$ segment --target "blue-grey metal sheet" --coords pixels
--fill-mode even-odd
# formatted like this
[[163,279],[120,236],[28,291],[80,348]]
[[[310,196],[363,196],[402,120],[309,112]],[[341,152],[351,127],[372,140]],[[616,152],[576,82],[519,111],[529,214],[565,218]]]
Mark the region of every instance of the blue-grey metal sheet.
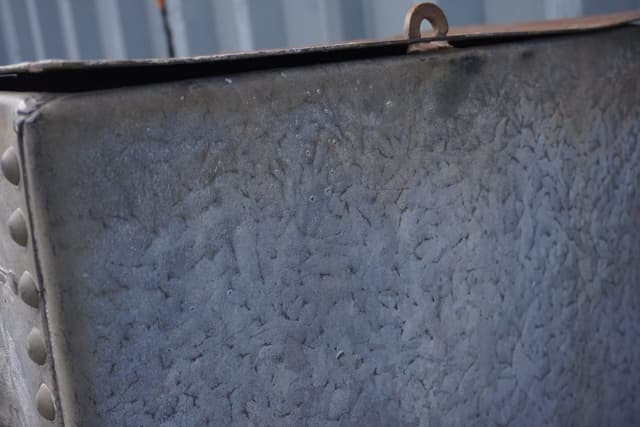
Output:
[[[595,32],[522,39],[467,46],[407,55],[404,41],[374,47],[405,47],[391,55],[238,70],[224,74],[73,93],[4,93],[0,94],[0,143],[2,159],[0,214],[10,225],[0,230],[0,266],[3,273],[0,369],[1,390],[0,415],[12,426],[320,425],[324,426],[519,425],[636,426],[640,421],[640,309],[640,198],[636,187],[640,179],[640,27],[627,25]],[[24,65],[21,72],[30,76],[64,73],[136,72],[141,63],[125,63]],[[39,305],[22,292],[24,272],[29,272]],[[153,71],[199,63],[193,62],[143,63]],[[242,58],[202,58],[201,64],[219,67]],[[287,59],[301,58],[301,51],[281,53]],[[253,59],[267,60],[274,55],[254,54]],[[340,53],[337,47],[312,52]],[[352,49],[370,53],[366,44]]]

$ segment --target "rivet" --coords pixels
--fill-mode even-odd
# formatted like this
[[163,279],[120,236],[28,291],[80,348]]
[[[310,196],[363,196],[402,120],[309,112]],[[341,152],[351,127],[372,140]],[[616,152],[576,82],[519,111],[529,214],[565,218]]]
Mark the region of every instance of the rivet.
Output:
[[18,284],[18,293],[23,301],[25,303],[30,306],[34,308],[39,308],[39,300],[38,289],[34,279],[33,278],[30,273],[25,271],[20,278]]
[[53,396],[49,388],[45,384],[41,384],[37,392],[35,397],[36,405],[38,411],[41,416],[46,419],[52,421],[55,419],[55,405],[53,400]]
[[46,362],[46,349],[45,345],[44,338],[41,331],[33,327],[27,338],[27,352],[32,361],[39,365],[44,365]]
[[28,235],[26,223],[22,210],[18,209],[13,212],[9,218],[8,223],[10,235],[15,242],[21,246],[26,246],[28,241]]
[[20,170],[18,157],[16,152],[13,147],[9,147],[3,154],[0,160],[0,166],[5,177],[8,181],[17,186],[20,181]]

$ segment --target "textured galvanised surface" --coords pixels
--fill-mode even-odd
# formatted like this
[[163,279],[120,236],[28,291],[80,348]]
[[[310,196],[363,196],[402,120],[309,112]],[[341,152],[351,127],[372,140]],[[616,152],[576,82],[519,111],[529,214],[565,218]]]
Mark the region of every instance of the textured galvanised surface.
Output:
[[[272,70],[156,85],[55,96],[28,95],[18,128],[28,207],[16,196],[0,202],[5,219],[19,206],[27,210],[35,251],[42,284],[53,364],[42,366],[25,356],[32,325],[9,330],[25,372],[26,394],[13,397],[28,415],[40,382],[56,397],[55,423],[71,426],[334,425],[408,426],[469,425],[637,425],[640,421],[640,196],[637,189],[640,182],[640,28],[630,27],[598,33],[405,56]],[[35,310],[3,289],[3,329],[7,310]],[[2,263],[19,265],[16,250],[2,229]],[[17,143],[5,117],[14,105],[3,107],[3,147]],[[53,366],[56,379],[30,380]],[[14,194],[5,180],[1,194]]]

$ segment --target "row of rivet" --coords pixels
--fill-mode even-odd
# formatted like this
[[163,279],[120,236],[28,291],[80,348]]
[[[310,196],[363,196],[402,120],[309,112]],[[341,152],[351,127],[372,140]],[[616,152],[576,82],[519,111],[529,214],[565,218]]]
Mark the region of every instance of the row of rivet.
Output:
[[[16,186],[20,185],[20,164],[15,148],[9,147],[0,158],[0,168],[7,181]],[[31,274],[25,270],[18,282],[17,292],[24,303],[35,309],[39,309],[39,294],[37,285]],[[41,330],[33,328],[27,338],[27,353],[32,361],[41,366],[46,363],[47,357],[46,344]],[[16,209],[10,216],[8,220],[9,235],[19,245],[25,248],[28,244],[28,231],[25,217],[21,209]],[[55,417],[55,406],[52,392],[46,384],[41,384],[35,396],[36,409],[43,418],[53,421]]]

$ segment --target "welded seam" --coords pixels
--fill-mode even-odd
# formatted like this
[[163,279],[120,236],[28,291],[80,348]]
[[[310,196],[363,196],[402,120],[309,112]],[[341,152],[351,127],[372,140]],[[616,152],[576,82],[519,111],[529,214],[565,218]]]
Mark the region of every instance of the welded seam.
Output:
[[30,120],[47,101],[43,100],[43,103],[37,102],[31,109],[25,110],[18,109],[16,113],[18,116],[15,121],[14,128],[17,134],[17,141],[19,154],[22,166],[21,169],[21,178],[23,183],[27,220],[30,232],[30,241],[33,253],[34,265],[34,269],[42,296],[41,301],[42,307],[40,311],[41,317],[42,327],[48,354],[50,355],[50,364],[52,392],[56,408],[56,419],[54,422],[63,427],[65,427],[63,407],[60,396],[59,383],[57,378],[56,363],[53,351],[50,328],[47,313],[46,289],[41,267],[37,243],[35,235],[34,223],[31,202],[29,176],[28,178],[24,141],[24,124]]

